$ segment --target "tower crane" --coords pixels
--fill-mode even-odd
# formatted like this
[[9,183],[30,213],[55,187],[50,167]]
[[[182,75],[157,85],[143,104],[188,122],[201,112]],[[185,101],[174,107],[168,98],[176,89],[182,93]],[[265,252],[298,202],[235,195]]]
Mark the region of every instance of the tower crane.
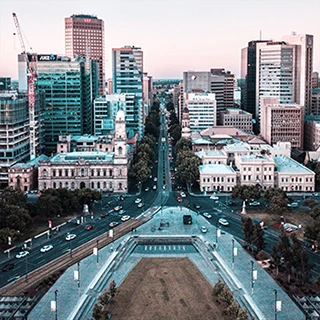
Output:
[[37,117],[35,114],[36,90],[37,73],[36,66],[37,57],[36,54],[27,52],[22,35],[20,28],[19,22],[16,14],[12,12],[14,22],[20,42],[21,47],[23,51],[22,54],[24,55],[25,61],[27,65],[27,84],[28,84],[27,88],[29,116],[29,125],[30,147],[30,160],[33,160],[37,156],[38,148],[38,124]]

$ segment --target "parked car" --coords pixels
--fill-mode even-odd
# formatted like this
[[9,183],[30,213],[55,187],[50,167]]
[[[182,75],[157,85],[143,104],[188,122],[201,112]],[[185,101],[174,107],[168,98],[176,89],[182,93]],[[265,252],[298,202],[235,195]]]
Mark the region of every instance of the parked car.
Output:
[[295,208],[299,206],[300,205],[296,202],[292,202],[292,203],[287,204],[288,207]]
[[187,197],[186,196],[185,192],[181,191],[180,196],[183,198]]
[[157,188],[157,186],[155,184],[153,187],[153,190],[156,190]]
[[143,200],[141,198],[137,198],[135,201],[136,204],[138,204]]
[[77,237],[76,236],[75,234],[68,234],[65,239],[68,241],[72,240]]
[[178,195],[177,200],[180,204],[182,202],[182,198],[179,196]]
[[150,188],[148,186],[147,188],[146,186],[145,191],[148,192]]
[[154,182],[157,182],[157,177],[154,177]]
[[201,226],[201,232],[203,233],[207,233],[207,228],[205,226]]
[[212,217],[209,213],[205,212],[204,211],[203,216],[209,219]]
[[127,211],[122,209],[119,211],[119,215],[124,215],[126,212]]
[[250,202],[249,205],[250,206],[259,206],[260,204],[260,202],[256,201],[252,201],[254,202]]
[[219,224],[223,226],[229,226],[229,224],[228,220],[224,218],[220,218],[218,221]]
[[52,245],[47,245],[43,246],[40,250],[40,252],[44,253],[49,251],[54,248],[53,247]]
[[29,252],[27,251],[23,251],[19,252],[16,256],[17,259],[19,259],[27,256],[28,254],[29,256]]
[[106,218],[108,215],[109,217],[109,213],[103,213],[99,216],[102,218]]
[[10,263],[2,267],[2,271],[5,272],[6,272],[15,268],[16,265],[14,263]]
[[232,200],[228,200],[227,203],[228,206],[235,206],[236,204],[236,202]]
[[87,227],[86,225],[86,230],[90,231],[90,230],[94,229],[94,226],[92,225],[88,225]]
[[117,212],[121,210],[122,208],[122,206],[116,206],[116,208],[115,206],[113,210]]
[[198,204],[194,204],[194,206],[196,209],[200,209],[202,207]]
[[124,221],[128,221],[131,217],[129,215],[125,215],[121,217],[121,221],[126,222]]
[[210,196],[210,199],[213,200],[219,200],[219,197],[214,194]]
[[110,228],[112,228],[118,225],[119,223],[115,221],[113,223],[112,221],[109,225]]
[[143,203],[141,201],[138,205],[138,208],[142,208],[143,207]]

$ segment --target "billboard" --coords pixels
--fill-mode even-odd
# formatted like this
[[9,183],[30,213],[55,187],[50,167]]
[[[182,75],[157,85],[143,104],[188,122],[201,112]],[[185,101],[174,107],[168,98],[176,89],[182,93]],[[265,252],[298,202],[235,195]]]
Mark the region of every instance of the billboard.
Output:
[[43,54],[41,55],[37,55],[37,60],[40,61],[56,61],[57,59],[57,55],[51,54],[43,55]]

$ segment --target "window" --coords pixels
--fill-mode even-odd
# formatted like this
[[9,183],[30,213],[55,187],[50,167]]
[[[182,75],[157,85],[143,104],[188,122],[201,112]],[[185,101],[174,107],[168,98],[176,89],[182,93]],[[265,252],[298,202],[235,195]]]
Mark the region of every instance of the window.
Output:
[[91,182],[91,188],[94,189],[94,182]]
[[63,176],[62,175],[62,171],[63,170],[59,169],[59,177]]
[[43,176],[46,177],[47,177],[47,170],[45,168],[43,171]]
[[91,172],[91,176],[94,176],[94,170],[92,168]]
[[122,187],[122,183],[119,183],[119,188],[121,191]]
[[122,147],[119,147],[118,150],[118,154],[121,155],[122,155],[123,151]]
[[81,169],[81,176],[84,177],[84,169]]
[[67,178],[68,174],[68,169],[65,169],[65,175]]
[[243,178],[244,182],[246,179],[246,175],[244,175]]
[[43,187],[44,185],[44,189],[48,188],[47,187],[47,185],[45,181]]
[[112,189],[112,182],[109,182],[109,188]]
[[109,176],[112,177],[113,175],[113,170],[111,169],[109,169]]
[[24,182],[27,182],[27,178],[24,178]]

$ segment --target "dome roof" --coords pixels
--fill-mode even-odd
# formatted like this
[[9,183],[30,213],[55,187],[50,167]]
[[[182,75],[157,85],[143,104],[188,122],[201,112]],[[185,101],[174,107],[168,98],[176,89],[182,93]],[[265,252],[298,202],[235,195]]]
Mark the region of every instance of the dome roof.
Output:
[[125,114],[123,110],[119,110],[117,113],[116,117],[116,121],[125,121]]

